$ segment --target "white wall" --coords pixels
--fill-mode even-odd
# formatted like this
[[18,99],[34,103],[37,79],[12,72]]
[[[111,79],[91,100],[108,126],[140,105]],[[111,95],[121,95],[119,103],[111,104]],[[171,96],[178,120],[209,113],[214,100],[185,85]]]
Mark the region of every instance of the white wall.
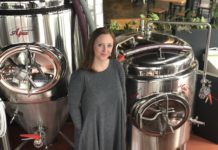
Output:
[[91,13],[92,17],[93,15],[94,22],[96,27],[100,27],[104,26],[103,11],[103,0],[87,0],[89,9],[90,9]]

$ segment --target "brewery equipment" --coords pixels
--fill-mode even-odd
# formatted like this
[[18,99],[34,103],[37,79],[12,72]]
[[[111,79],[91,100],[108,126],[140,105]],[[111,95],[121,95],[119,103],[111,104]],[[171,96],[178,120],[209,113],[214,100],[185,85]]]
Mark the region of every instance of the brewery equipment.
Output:
[[119,59],[125,57],[123,64],[125,69],[127,78],[126,82],[127,96],[128,125],[127,127],[128,149],[133,150],[174,150],[178,149],[185,150],[186,146],[185,145],[190,136],[191,122],[202,124],[204,123],[192,118],[192,108],[195,91],[196,74],[198,67],[198,63],[195,58],[191,47],[188,43],[181,39],[172,35],[154,32],[147,32],[143,31],[124,34],[117,37],[118,44],[116,48],[116,54]]
[[[23,128],[27,130],[28,133],[40,135],[40,138],[36,140],[35,145],[36,147],[40,147],[42,145],[46,145],[50,143],[59,130],[66,118],[67,113],[66,88],[67,88],[66,84],[67,66],[66,60],[62,54],[53,47],[47,47],[42,45],[32,44],[19,44],[10,48],[7,47],[0,56],[1,72],[0,88],[4,99],[10,101],[6,103],[6,109],[8,113],[12,118],[11,123],[15,118]],[[56,92],[61,89],[61,92]]]
[[78,18],[78,9],[74,12],[72,2],[68,0],[22,0],[18,1],[12,0],[4,0],[0,2],[0,64],[0,96],[5,101],[6,107],[6,111],[11,118],[10,123],[15,121],[25,129],[26,133],[21,134],[21,138],[33,139],[35,148],[45,147],[52,143],[55,137],[59,132],[68,114],[67,99],[67,86],[71,73],[78,68],[83,57],[85,43],[81,41],[87,41],[87,36],[81,28],[86,26],[88,31],[87,24],[80,25],[82,17]]

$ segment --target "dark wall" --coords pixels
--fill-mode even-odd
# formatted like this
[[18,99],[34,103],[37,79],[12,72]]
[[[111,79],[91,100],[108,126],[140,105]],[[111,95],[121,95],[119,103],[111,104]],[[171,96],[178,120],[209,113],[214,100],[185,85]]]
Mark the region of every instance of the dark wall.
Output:
[[218,144],[218,117],[217,119],[218,113],[218,95],[217,91],[218,87],[218,78],[210,75],[207,75],[207,79],[211,81],[212,83],[211,93],[212,97],[212,105],[208,100],[205,104],[205,100],[200,99],[198,96],[199,91],[201,87],[201,83],[200,82],[202,78],[202,75],[199,74],[197,80],[197,84],[196,93],[194,101],[194,117],[197,116],[198,116],[199,119],[197,120],[205,122],[205,126],[201,125],[200,126],[194,125],[193,124],[192,129],[193,133],[199,136],[207,139]]
[[[208,30],[203,30],[193,29],[190,33],[186,31],[179,32],[175,32],[175,35],[181,38],[186,41],[192,46],[195,56],[197,59],[199,63],[199,69],[202,70],[203,70],[203,66],[204,64],[203,59],[203,55],[205,52],[206,45],[207,35]],[[218,47],[218,30],[212,30],[211,41],[210,43],[210,47]]]
[[[210,75],[207,75],[207,79],[212,82],[211,93],[213,100],[211,105],[209,102],[205,103],[205,100],[203,100],[198,97],[199,91],[202,85],[201,84],[202,74],[199,74],[197,78],[196,92],[194,102],[194,106],[193,104],[194,110],[193,109],[194,114],[193,117],[198,116],[199,120],[205,122],[205,126],[201,126],[193,125],[192,131],[197,135],[201,137],[205,138],[213,142],[218,143],[218,117],[217,119],[218,113],[218,96],[217,92],[218,86],[218,78]],[[199,69],[203,71],[203,66],[204,64],[203,59],[203,55],[205,52],[206,45],[207,35],[208,30],[199,30],[195,29],[197,30],[192,30],[192,33],[184,32],[176,32],[176,34],[175,35],[183,39],[189,43],[192,46],[195,56],[199,62]],[[210,47],[218,47],[218,30],[212,30],[212,34],[211,38]]]

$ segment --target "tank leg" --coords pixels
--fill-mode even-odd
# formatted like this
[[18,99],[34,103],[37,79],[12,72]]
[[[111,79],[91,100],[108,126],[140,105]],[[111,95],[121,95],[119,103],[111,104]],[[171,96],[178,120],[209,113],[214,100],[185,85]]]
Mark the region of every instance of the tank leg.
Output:
[[27,142],[28,144],[28,140],[24,141],[19,145],[19,146],[14,149],[16,150],[20,150]]
[[69,143],[72,148],[74,148],[75,147],[73,142],[64,134],[60,131],[59,133],[66,141],[67,143],[68,141],[68,145]]
[[[8,133],[7,131],[4,137],[2,137],[2,139],[3,149],[6,150],[11,150],[10,145],[9,138],[8,137]],[[1,149],[1,144],[0,147]]]
[[186,144],[183,145],[179,148],[176,150],[186,150]]

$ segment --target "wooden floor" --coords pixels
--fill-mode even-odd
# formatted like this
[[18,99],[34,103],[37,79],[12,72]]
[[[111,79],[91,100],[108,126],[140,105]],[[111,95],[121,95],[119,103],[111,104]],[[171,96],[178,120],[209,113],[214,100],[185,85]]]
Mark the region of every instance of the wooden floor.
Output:
[[[187,150],[218,150],[218,145],[207,140],[198,136],[192,134],[190,139],[187,144]],[[24,131],[16,124],[9,127],[9,134],[10,140],[11,150],[15,150],[15,149],[22,141],[18,134],[24,133]],[[49,146],[48,150],[72,150],[72,148],[68,142],[59,134],[52,145]],[[71,140],[73,141],[73,126],[72,122],[66,122],[61,131],[62,132]],[[22,150],[44,150],[44,148],[38,149],[37,149],[33,147],[33,143],[31,140],[20,149]]]
[[189,141],[187,145],[187,150],[218,150],[218,145],[209,141],[205,139],[195,135],[191,135],[191,139]]

